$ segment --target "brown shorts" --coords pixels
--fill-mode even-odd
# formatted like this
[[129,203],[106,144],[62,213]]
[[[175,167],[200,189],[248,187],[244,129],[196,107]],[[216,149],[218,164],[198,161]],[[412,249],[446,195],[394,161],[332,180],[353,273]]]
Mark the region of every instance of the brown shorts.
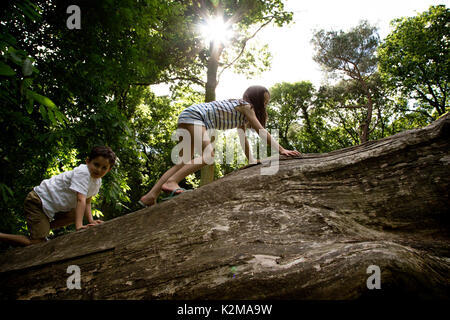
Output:
[[33,189],[27,196],[24,202],[24,210],[26,217],[28,229],[31,239],[42,239],[46,237],[49,233],[50,229],[50,223],[49,219],[43,211],[42,201]]
[[74,223],[74,216],[73,212],[59,212],[55,214],[55,219],[51,222],[43,210],[42,201],[33,189],[27,196],[24,202],[24,210],[26,217],[28,229],[30,235],[30,239],[45,239],[48,235],[51,228],[61,227],[69,224]]

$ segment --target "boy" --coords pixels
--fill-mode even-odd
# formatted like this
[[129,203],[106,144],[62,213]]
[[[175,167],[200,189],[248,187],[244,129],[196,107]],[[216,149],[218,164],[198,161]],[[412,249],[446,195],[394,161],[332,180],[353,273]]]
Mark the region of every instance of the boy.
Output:
[[[75,223],[75,227],[77,231],[104,222],[100,220],[93,220],[91,209],[91,200],[99,191],[101,184],[101,178],[109,172],[115,163],[116,156],[110,148],[105,146],[94,147],[86,160],[86,164],[82,164],[73,170],[65,172],[42,181],[40,185],[36,187],[29,193],[24,202],[24,209],[26,216],[28,229],[30,237],[0,233],[0,240],[13,244],[26,246],[45,241],[50,229],[54,229]],[[83,225],[83,216],[87,218],[88,225]]]

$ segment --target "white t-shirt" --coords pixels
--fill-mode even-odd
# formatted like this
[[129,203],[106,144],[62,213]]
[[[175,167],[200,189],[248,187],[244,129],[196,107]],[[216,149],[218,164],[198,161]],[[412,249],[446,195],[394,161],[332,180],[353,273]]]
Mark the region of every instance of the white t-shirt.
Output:
[[68,212],[75,208],[77,204],[77,193],[80,193],[86,196],[86,198],[92,197],[98,193],[101,186],[101,178],[96,179],[92,178],[86,164],[82,164],[71,171],[64,172],[49,179],[43,180],[40,185],[35,187],[34,190],[40,198],[42,202],[44,211],[51,221],[54,220],[55,212]]

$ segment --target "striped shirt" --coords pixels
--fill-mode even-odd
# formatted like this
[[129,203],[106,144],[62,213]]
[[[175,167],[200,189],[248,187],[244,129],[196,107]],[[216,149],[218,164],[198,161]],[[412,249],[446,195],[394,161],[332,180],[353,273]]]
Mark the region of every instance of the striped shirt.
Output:
[[183,110],[179,116],[178,123],[200,124],[206,127],[206,129],[214,129],[225,130],[240,127],[247,121],[245,115],[235,109],[234,107],[250,103],[240,99],[231,99],[229,100],[216,101],[194,105],[193,105]]

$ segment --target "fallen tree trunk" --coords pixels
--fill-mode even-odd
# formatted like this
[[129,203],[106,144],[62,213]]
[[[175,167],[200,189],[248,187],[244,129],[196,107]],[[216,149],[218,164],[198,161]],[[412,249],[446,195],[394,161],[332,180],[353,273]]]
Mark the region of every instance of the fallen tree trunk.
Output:
[[[172,200],[108,221],[101,225],[59,237],[46,243],[8,251],[0,257],[0,299],[351,299],[375,296],[384,297],[398,297],[449,298],[450,259],[449,222],[450,148],[449,143],[450,119],[447,115],[426,128],[404,132],[388,138],[324,154],[306,154],[299,158],[280,158],[278,172],[273,175],[260,175],[263,164],[236,171],[193,192],[182,194]],[[67,267],[77,265],[81,273],[80,289],[69,289]]]

